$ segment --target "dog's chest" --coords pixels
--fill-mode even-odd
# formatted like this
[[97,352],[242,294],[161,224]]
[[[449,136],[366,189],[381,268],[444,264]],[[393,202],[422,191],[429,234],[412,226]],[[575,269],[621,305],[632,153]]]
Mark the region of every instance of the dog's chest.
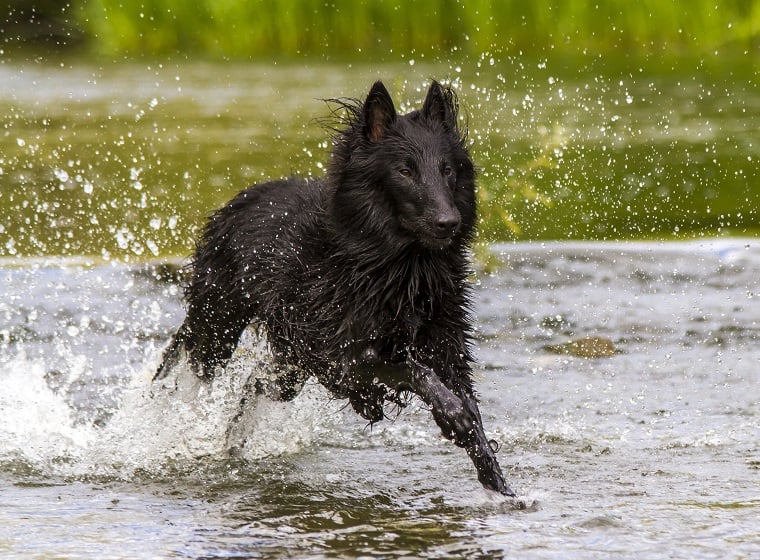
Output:
[[407,346],[414,343],[418,333],[434,318],[435,310],[440,304],[440,297],[433,293],[427,283],[418,281],[408,282],[384,283],[363,293],[355,292],[351,294],[351,303],[346,309],[348,313],[346,318],[353,324],[355,339],[375,339],[392,341],[393,346]]

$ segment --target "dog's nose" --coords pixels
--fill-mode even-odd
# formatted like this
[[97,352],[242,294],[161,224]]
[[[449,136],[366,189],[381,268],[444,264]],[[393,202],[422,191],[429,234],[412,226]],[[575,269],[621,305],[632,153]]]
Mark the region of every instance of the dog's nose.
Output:
[[460,223],[460,219],[456,214],[451,213],[444,215],[438,216],[434,224],[436,236],[440,238],[447,238],[453,236],[459,228]]

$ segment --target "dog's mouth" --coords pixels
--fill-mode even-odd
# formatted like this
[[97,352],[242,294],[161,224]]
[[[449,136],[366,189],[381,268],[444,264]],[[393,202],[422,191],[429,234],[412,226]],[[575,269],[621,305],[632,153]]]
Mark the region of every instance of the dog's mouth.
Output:
[[445,249],[451,246],[456,238],[460,228],[457,226],[444,229],[434,227],[425,221],[419,220],[401,220],[400,224],[401,228],[416,241],[427,248],[436,250]]
[[452,245],[456,235],[455,233],[444,235],[437,235],[427,232],[419,237],[422,244],[431,249],[445,249]]

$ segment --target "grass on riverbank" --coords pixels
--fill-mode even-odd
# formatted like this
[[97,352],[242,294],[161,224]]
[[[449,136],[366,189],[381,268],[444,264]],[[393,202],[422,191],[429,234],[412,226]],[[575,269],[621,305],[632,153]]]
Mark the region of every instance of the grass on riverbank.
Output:
[[408,2],[336,0],[326,4],[323,0],[196,0],[144,0],[136,3],[119,0],[84,0],[72,11],[78,27],[84,30],[94,51],[108,55],[160,55],[184,53],[236,58],[266,56],[372,54],[399,55],[416,53],[434,55],[453,51],[478,53],[493,49],[512,52],[550,49],[560,51],[623,49],[638,52],[709,52],[726,47],[746,50],[757,44],[760,33],[760,2],[756,0],[643,0],[633,3],[623,0],[596,1],[592,0],[503,0],[413,0]]

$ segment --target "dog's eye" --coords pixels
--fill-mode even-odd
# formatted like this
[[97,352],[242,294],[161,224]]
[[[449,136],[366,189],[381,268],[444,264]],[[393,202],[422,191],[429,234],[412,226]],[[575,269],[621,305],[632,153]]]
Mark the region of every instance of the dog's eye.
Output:
[[453,174],[453,170],[451,166],[445,165],[442,170],[443,175],[447,177],[452,175]]
[[406,168],[402,168],[397,172],[403,176],[408,178],[411,177],[412,173],[410,169]]

